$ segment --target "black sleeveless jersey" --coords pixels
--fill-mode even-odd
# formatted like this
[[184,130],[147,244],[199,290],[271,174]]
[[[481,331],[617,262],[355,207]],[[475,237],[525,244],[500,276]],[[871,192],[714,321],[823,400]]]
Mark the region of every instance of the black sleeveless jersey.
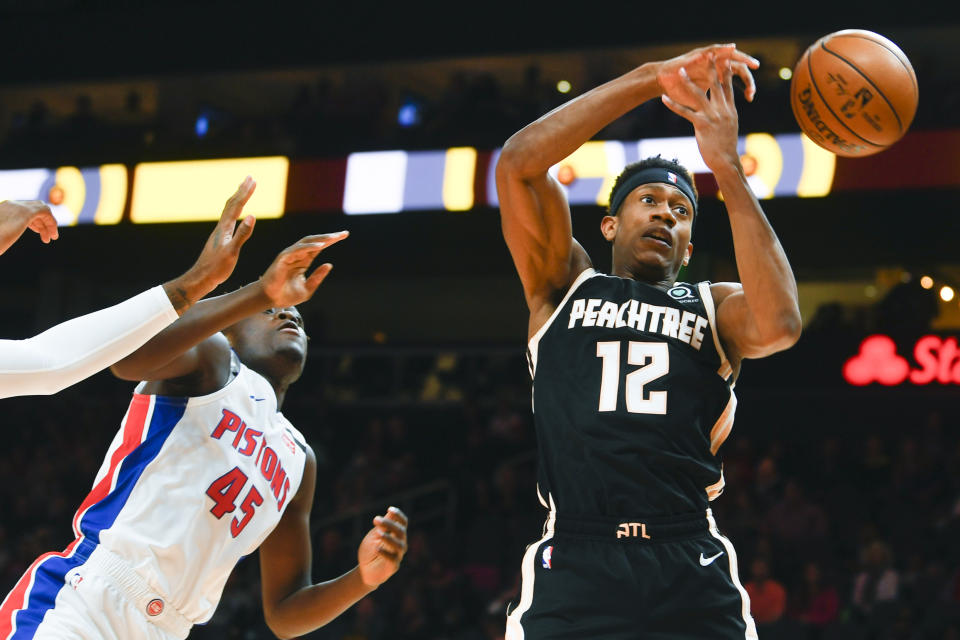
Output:
[[539,453],[538,490],[543,505],[567,516],[650,516],[702,511],[722,490],[724,484],[718,450],[731,431],[736,404],[732,371],[718,338],[714,306],[708,282],[694,284],[678,283],[666,291],[644,283],[587,270],[578,277],[551,318],[530,340],[527,353],[533,380],[533,410]]

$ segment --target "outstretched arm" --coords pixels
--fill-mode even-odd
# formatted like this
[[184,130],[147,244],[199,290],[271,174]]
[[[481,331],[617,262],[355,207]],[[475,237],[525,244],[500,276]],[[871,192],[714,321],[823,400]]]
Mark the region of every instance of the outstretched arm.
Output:
[[731,66],[725,61],[717,57],[711,68],[711,79],[708,92],[700,89],[681,68],[660,78],[666,89],[663,101],[666,106],[692,123],[702,157],[715,176],[729,215],[738,269],[743,284],[721,283],[713,286],[717,308],[718,332],[733,359],[763,357],[790,347],[798,340],[802,326],[795,279],[782,246],[748,185],[737,151],[738,121],[733,92]]
[[265,617],[268,625],[279,638],[294,638],[314,630],[330,622],[393,575],[398,569],[406,548],[407,517],[398,509],[390,507],[385,515],[374,517],[373,527],[364,538],[358,550],[358,566],[338,578],[315,584],[312,579],[312,556],[310,534],[310,515],[316,479],[316,462],[313,450],[308,448],[306,465],[300,488],[288,506],[278,525],[260,547],[262,594]]
[[59,237],[56,220],[48,205],[40,201],[19,201],[7,200],[0,203],[0,254],[4,253],[28,228],[39,234],[43,242],[47,243]]
[[567,157],[604,127],[637,106],[662,94],[659,76],[681,66],[691,69],[695,81],[703,85],[708,81],[706,70],[711,56],[729,60],[747,85],[747,99],[752,99],[754,90],[753,79],[748,69],[757,62],[731,45],[715,45],[695,50],[673,59],[645,64],[564,104],[513,135],[504,145],[495,170],[503,234],[521,279],[531,316],[529,330],[530,336],[543,324],[553,311],[560,295],[565,292],[579,272],[590,266],[589,256],[573,238],[569,207],[561,187],[548,173],[549,168]]
[[[53,394],[94,374],[134,351],[172,322],[196,301],[206,295],[231,274],[236,264],[241,247],[252,232],[254,220],[249,216],[237,227],[236,222],[255,186],[253,179],[247,178],[227,203],[219,221],[194,265],[183,275],[114,306],[66,321],[32,338],[24,340],[0,340],[0,398],[24,395]],[[0,211],[14,207],[23,215],[32,210],[48,209],[41,203],[6,203],[0,203]]]
[[344,231],[333,234],[307,236],[280,253],[260,279],[228,294],[204,300],[194,306],[179,319],[128,356],[111,367],[113,374],[122,379],[159,381],[190,376],[195,378],[191,383],[192,395],[207,393],[222,386],[225,367],[229,365],[229,348],[220,331],[244,318],[271,308],[296,305],[309,299],[332,268],[330,264],[319,265],[308,277],[306,272],[318,254],[325,248],[347,237],[348,233]]

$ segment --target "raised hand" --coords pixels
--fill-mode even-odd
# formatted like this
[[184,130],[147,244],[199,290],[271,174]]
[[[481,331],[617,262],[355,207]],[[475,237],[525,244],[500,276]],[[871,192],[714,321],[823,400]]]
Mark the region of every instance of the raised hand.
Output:
[[362,540],[358,549],[358,567],[363,581],[367,586],[375,588],[387,580],[398,570],[407,549],[407,529],[408,521],[406,515],[396,507],[389,507],[385,516],[376,516],[373,520],[374,526]]
[[30,211],[28,218],[28,228],[41,236],[41,240],[45,243],[58,239],[59,235],[58,231],[57,222],[50,209],[45,203],[38,201],[29,201],[27,204]]
[[752,101],[756,93],[756,85],[750,70],[759,68],[759,61],[751,56],[736,49],[736,44],[724,44],[701,47],[661,63],[657,73],[657,80],[664,94],[670,94],[673,99],[687,106],[693,106],[690,102],[692,96],[684,95],[684,79],[680,72],[685,71],[685,78],[704,91],[708,90],[713,83],[715,66],[729,61],[732,74],[740,77],[745,86],[744,95],[748,101]]
[[246,216],[238,226],[237,222],[245,205],[255,190],[256,182],[248,175],[235,192],[227,201],[220,218],[205,244],[198,259],[190,269],[180,277],[164,284],[164,288],[174,307],[181,314],[189,307],[212,291],[232,274],[238,260],[240,249],[252,233],[255,222],[254,216]]
[[306,273],[316,257],[323,249],[344,239],[350,234],[346,230],[335,233],[306,236],[280,253],[260,279],[265,293],[270,299],[273,307],[283,307],[297,305],[309,299],[332,269],[332,265],[328,263],[319,266],[307,277]]
[[243,212],[243,208],[253,194],[257,183],[248,175],[232,196],[227,200],[218,223],[208,238],[200,255],[189,271],[194,277],[210,286],[210,290],[228,279],[236,265],[241,247],[251,235],[256,219],[248,214],[237,226],[237,221]]
[[12,245],[22,234],[28,228],[40,235],[42,241],[46,243],[59,238],[56,220],[47,204],[37,200],[27,201],[7,200],[0,203],[0,255]]
[[714,171],[723,163],[739,164],[737,151],[738,133],[738,116],[734,100],[732,62],[728,59],[715,58],[714,63],[705,74],[708,81],[707,89],[701,89],[681,67],[674,82],[670,82],[670,89],[660,98],[669,109],[692,123],[699,149],[705,163]]

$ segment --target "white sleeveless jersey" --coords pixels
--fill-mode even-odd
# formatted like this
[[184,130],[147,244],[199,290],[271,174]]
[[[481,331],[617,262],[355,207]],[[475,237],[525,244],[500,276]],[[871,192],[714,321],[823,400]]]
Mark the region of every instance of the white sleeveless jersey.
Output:
[[241,364],[238,375],[220,390],[205,396],[187,398],[140,394],[140,383],[91,490],[72,521],[80,546],[89,549],[97,544],[121,556],[146,583],[193,624],[211,619],[229,575],[238,561],[255,550],[277,525],[284,510],[298,490],[305,465],[306,448],[303,437],[278,410],[274,391],[265,378]]

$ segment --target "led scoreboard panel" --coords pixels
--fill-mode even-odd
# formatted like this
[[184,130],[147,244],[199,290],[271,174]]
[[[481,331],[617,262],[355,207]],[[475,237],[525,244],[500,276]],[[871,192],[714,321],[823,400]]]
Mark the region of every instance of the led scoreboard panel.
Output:
[[244,213],[259,218],[277,218],[283,216],[289,165],[287,157],[257,157],[176,162],[141,163],[135,167],[129,219],[136,223],[180,222],[219,219],[225,199],[234,192],[247,175],[253,176],[257,183],[255,191],[244,208]]
[[49,203],[59,225],[90,224],[115,224],[121,221],[127,199],[128,174],[126,166],[119,164],[110,164],[92,167],[63,167],[52,169],[44,168],[0,171],[0,200],[42,200]]
[[[261,219],[304,213],[383,214],[422,211],[460,211],[498,207],[494,173],[499,151],[461,147],[438,150],[416,151],[392,150],[354,153],[337,158],[290,158],[279,156],[141,163],[131,166],[112,164],[89,167],[32,168],[0,171],[0,199],[38,199],[50,203],[60,225],[182,222],[217,219],[226,198],[248,174],[257,179],[257,188],[246,210]],[[778,134],[754,133],[740,137],[738,147],[749,182],[758,198],[795,197],[821,197],[840,191],[960,186],[960,130],[909,133],[892,148],[876,156],[855,159],[839,158],[798,133]],[[702,198],[718,197],[716,184],[700,156],[693,136],[622,141],[589,141],[549,171],[563,186],[571,205],[605,206],[614,178],[627,164],[654,154],[677,159],[692,171]]]

